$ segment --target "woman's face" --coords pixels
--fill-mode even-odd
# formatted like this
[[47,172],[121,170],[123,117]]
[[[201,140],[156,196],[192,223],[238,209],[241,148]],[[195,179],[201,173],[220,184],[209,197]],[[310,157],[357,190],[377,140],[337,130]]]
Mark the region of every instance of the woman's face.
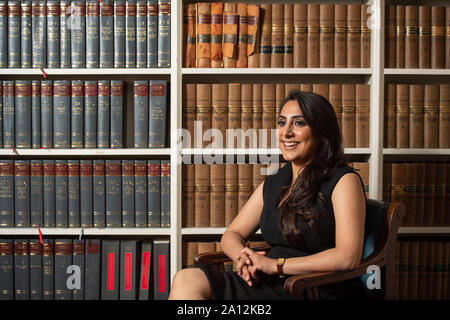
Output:
[[277,135],[280,148],[283,156],[286,161],[290,161],[297,165],[304,166],[312,159],[319,145],[319,139],[313,134],[312,130],[305,121],[302,112],[298,103],[296,100],[290,100],[283,106],[279,117],[277,120]]

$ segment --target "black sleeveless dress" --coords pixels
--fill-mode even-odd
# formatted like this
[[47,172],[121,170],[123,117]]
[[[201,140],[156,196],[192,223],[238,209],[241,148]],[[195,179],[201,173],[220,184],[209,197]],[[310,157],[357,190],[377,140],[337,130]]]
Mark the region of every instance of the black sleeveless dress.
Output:
[[[322,184],[320,189],[325,198],[323,205],[317,208],[320,213],[319,220],[319,235],[312,231],[305,222],[299,222],[299,226],[303,236],[303,246],[295,249],[285,241],[279,225],[279,209],[277,208],[283,192],[283,187],[288,185],[292,180],[292,171],[291,164],[287,163],[283,168],[279,169],[277,173],[266,177],[263,187],[263,196],[264,204],[260,218],[260,229],[264,240],[272,246],[267,256],[273,258],[286,257],[284,258],[307,256],[331,248],[335,246],[335,222],[331,199],[331,195],[337,183],[343,175],[355,171],[346,166],[339,167],[331,173],[329,179]],[[200,269],[204,271],[210,283],[212,299],[226,300],[279,299],[299,299],[303,297],[297,297],[287,294],[283,288],[285,279],[275,276],[262,275],[257,283],[251,287],[235,272],[213,270],[203,264],[196,264]],[[318,289],[321,299],[344,299],[361,298],[366,295],[360,279],[356,278],[351,280],[331,285],[323,286]]]

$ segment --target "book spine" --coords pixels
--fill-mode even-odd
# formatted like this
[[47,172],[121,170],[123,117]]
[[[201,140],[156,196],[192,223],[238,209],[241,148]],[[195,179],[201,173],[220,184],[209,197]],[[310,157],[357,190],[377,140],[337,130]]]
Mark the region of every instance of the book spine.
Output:
[[418,39],[419,61],[419,68],[431,68],[431,6],[421,5],[419,8],[419,20]]
[[395,29],[396,23],[396,5],[387,5],[385,13],[385,26],[386,24],[385,31],[385,68],[396,68],[396,27]]
[[146,1],[138,0],[136,6],[136,68],[147,68],[147,5]]
[[[283,102],[285,99],[285,84],[281,83],[277,83],[276,85],[275,83],[275,114],[274,129],[276,128],[276,124],[278,120],[281,110],[281,106]],[[244,108],[244,96],[242,96],[242,105]],[[315,85],[318,86],[323,86],[321,85]],[[328,86],[327,89],[328,91]]]
[[405,38],[406,34],[405,21],[405,5],[397,5],[396,12],[396,68],[405,68]]
[[54,264],[55,286],[55,300],[72,300],[72,291],[68,288],[67,283],[67,274],[66,272],[69,266],[72,265],[72,239],[55,239],[54,256]]
[[[124,0],[113,1],[114,14],[113,21],[114,25],[113,30],[113,46],[114,54],[113,58],[114,62],[114,68],[125,68],[125,56],[126,52],[125,50],[126,42],[125,40],[126,30],[128,27],[128,20],[126,17],[126,6]],[[135,10],[135,3],[132,4]],[[133,17],[135,20],[135,15]]]
[[105,181],[106,185],[106,227],[122,227],[121,212],[122,209],[121,196],[122,183],[121,178],[121,164],[120,160],[105,160],[106,177]]
[[138,81],[134,81],[134,148],[148,148],[148,131],[149,107],[148,105],[149,101],[149,85],[148,81],[136,80]]
[[33,80],[31,83],[31,144],[32,148],[41,148],[41,85],[39,80]]
[[333,107],[337,120],[340,133],[342,134],[342,85],[340,84],[330,84],[329,87],[329,100]]
[[3,148],[3,81],[0,81],[0,148]]
[[126,68],[136,68],[136,49],[137,41],[136,43],[137,35],[137,5],[135,1],[127,1],[126,4],[125,30],[125,64]]
[[122,227],[135,227],[135,179],[134,160],[122,160],[121,168],[122,176],[122,190],[121,194],[122,200]]
[[[334,54],[334,67],[339,68],[347,68],[347,5],[343,4],[337,4],[335,7],[335,23]],[[385,28],[388,29],[388,26]],[[385,46],[388,48],[388,45]]]
[[2,1],[1,3],[0,1],[0,68],[7,68],[8,64],[8,8],[7,3],[6,1]]
[[20,46],[21,42],[21,7],[19,1],[13,1],[9,0],[8,3],[8,68],[20,68],[21,64],[21,50]]
[[53,85],[52,81],[42,80],[41,83],[41,147],[46,148],[53,148]]
[[14,296],[15,300],[30,300],[30,264],[29,247],[29,243],[27,239],[14,239],[14,290],[15,294]]
[[[196,132],[194,127],[194,147],[203,147],[207,146],[209,141],[205,136],[206,131],[211,128],[212,96],[212,84],[196,84],[196,121],[200,124],[201,128],[200,132]],[[200,135],[195,134],[199,133]],[[240,90],[239,93],[240,96]]]
[[16,148],[31,148],[31,91],[31,80],[16,80],[15,84],[15,144]]
[[157,0],[148,0],[147,3],[147,63],[147,68],[154,68],[158,67],[158,7]]
[[183,7],[183,67],[188,68],[195,67],[195,21],[196,13],[195,4],[185,4]]
[[162,80],[150,80],[149,85],[149,108],[148,112],[149,116],[149,128],[148,147],[152,148],[157,147],[163,148],[165,146],[166,136],[166,125],[167,103],[167,85],[166,81]]
[[15,202],[14,206],[15,210],[15,227],[30,227],[30,210],[31,212],[30,203],[30,167],[29,160],[14,160],[14,196]]
[[56,227],[61,228],[68,228],[68,167],[67,160],[55,160],[55,207],[56,215],[55,219]]
[[[197,14],[196,21],[196,66],[199,68],[207,68],[211,67],[211,3],[197,3],[196,14]],[[229,52],[231,44],[228,44],[228,34],[230,34],[227,27],[229,23],[227,11],[225,7],[224,12],[224,56],[231,59],[233,56],[234,51]],[[235,39],[229,39],[234,41],[232,46],[234,47]],[[158,33],[158,43],[160,41]],[[224,64],[227,60],[224,58]],[[235,32],[234,36],[237,36]],[[224,67],[227,67],[226,63]],[[235,16],[236,20],[237,16]],[[158,48],[159,50],[159,43]]]
[[439,127],[438,129],[439,121],[439,114],[438,116],[439,108],[439,85],[425,84],[424,95],[424,148],[437,148],[439,141]]
[[418,21],[419,15],[418,10],[418,6],[413,6],[407,5],[405,9],[405,68],[418,68],[418,52],[419,54],[418,45],[418,27],[419,23]]
[[342,84],[342,130],[343,144],[344,148],[352,148],[356,146],[356,86],[353,84]]
[[[21,23],[20,28],[21,32],[20,39],[21,57],[20,58],[21,64],[21,68],[31,68],[32,64],[32,58],[31,54],[32,50],[32,44],[31,40],[32,36],[32,1],[21,1]],[[0,26],[0,35],[2,32]],[[0,9],[1,12],[1,6]],[[1,58],[1,52],[0,55]]]
[[409,92],[410,93],[409,102],[410,105],[409,110],[409,125],[410,130],[409,135],[409,148],[424,148],[424,86],[419,84],[420,85],[411,84]]
[[[371,18],[372,10],[370,6],[364,3],[361,7],[361,68],[370,68],[371,43]],[[416,31],[417,33],[417,28]],[[417,46],[416,49],[417,51]]]
[[105,160],[93,160],[93,175],[92,179],[93,187],[93,227],[104,228],[106,225],[106,195],[105,172]]
[[409,274],[408,287],[408,300],[418,300],[418,288],[419,272],[418,268],[419,258],[419,240],[414,240],[410,241],[409,248],[409,265],[408,270]]
[[72,68],[86,68],[86,1],[73,1],[71,4],[71,53],[72,57],[71,62]]
[[68,227],[80,227],[80,160],[68,160]]
[[103,240],[101,253],[102,257],[101,266],[101,284],[102,282],[101,291],[101,300],[119,300],[119,284],[120,262],[120,240]]
[[195,227],[195,173],[194,164],[186,164],[182,166],[183,174],[182,173],[183,180],[183,184],[182,186],[183,190],[182,199],[183,211],[182,209],[183,214],[182,219],[183,227]]
[[0,160],[0,193],[3,195],[0,198],[0,227],[14,227],[14,218],[15,214],[14,207],[14,165],[13,160]]
[[47,68],[60,68],[60,5],[59,1],[47,1],[47,45],[46,43],[47,51]]
[[397,92],[396,97],[396,148],[409,148],[409,85],[398,84],[396,91]]
[[347,7],[348,11],[347,16],[347,67],[352,68],[361,68],[361,5],[348,5]]
[[334,67],[334,40],[335,18],[335,5],[320,4],[320,8],[319,31],[319,41],[320,45],[319,50],[319,64],[321,68],[330,68]]
[[251,164],[238,164],[238,212],[239,212],[251,196],[253,190],[252,177],[253,170]]
[[241,139],[241,145],[246,148],[253,147],[257,148],[257,136],[252,129],[253,121],[253,105],[252,107],[253,99],[253,88],[252,84],[242,84],[241,89],[241,105],[242,109],[241,120],[241,128],[243,132]]
[[93,196],[94,192],[93,187],[93,164],[92,160],[80,160],[80,223],[82,228],[91,227],[93,226]]
[[424,207],[424,201],[425,179],[425,163],[418,163],[417,176],[418,174],[417,184],[417,188],[416,209],[415,226],[423,226],[425,208]]
[[431,11],[431,68],[436,69],[443,69],[445,65],[445,7],[432,6]]
[[247,4],[247,26],[248,30],[247,45],[248,68],[259,68],[260,62],[260,44],[261,40],[260,19],[260,5],[256,4]]
[[70,1],[61,0],[60,3],[60,64],[60,68],[70,68],[72,64],[71,63],[71,31],[72,27],[71,22],[71,5]]
[[293,68],[293,39],[294,33],[293,29],[294,21],[294,4],[285,4],[284,7],[284,51],[283,60],[284,58],[284,68]]
[[101,240],[97,239],[85,239],[85,280],[84,284],[85,296],[85,300],[100,300],[101,294],[100,296],[101,290],[100,286],[101,282]]
[[31,227],[43,227],[43,219],[44,205],[43,192],[44,188],[43,181],[43,160],[30,160],[30,198],[31,218],[30,216]]
[[210,227],[210,169],[209,165],[205,164],[196,164],[195,167],[195,227]]
[[237,214],[238,202],[238,166],[231,164],[226,164],[225,167],[225,226],[228,226]]
[[153,255],[153,246],[151,240],[143,240],[141,250],[140,264],[139,291],[138,300],[149,300],[151,297],[153,291],[151,277],[151,258]]
[[108,0],[105,0],[100,3],[100,14],[99,18],[100,30],[100,43],[99,47],[100,51],[99,64],[100,68],[113,68],[114,64],[114,48],[113,44],[114,40],[114,6],[112,1]]
[[294,68],[306,68],[307,43],[307,9],[306,4],[294,4],[294,18],[293,51],[293,64]]
[[225,213],[224,209],[225,197],[225,166],[222,164],[211,164],[210,167],[210,183],[209,181],[210,189],[210,227],[225,227]]
[[320,50],[319,34],[320,22],[320,8],[319,4],[308,4],[307,7],[307,60],[307,68],[318,68],[320,65],[320,56],[319,58]]
[[161,176],[160,180],[161,186],[160,192],[161,200],[161,227],[169,228],[171,226],[170,205],[170,160],[161,160]]
[[148,160],[147,164],[148,166],[148,199],[148,227],[161,227],[161,162],[158,160]]
[[[276,115],[276,84],[263,84],[262,87],[262,131],[263,137],[259,136],[260,142],[260,147],[265,148],[270,148],[275,145],[271,142],[275,140],[275,135],[272,135],[272,130],[275,129]],[[263,136],[266,135],[266,138]]]
[[384,144],[385,148],[395,148],[396,144],[396,90],[397,86],[394,84],[387,84],[385,88],[385,92],[386,92],[385,96],[384,125],[385,130],[384,135]]
[[0,264],[2,267],[0,270],[0,300],[14,300],[14,258],[13,243],[13,239],[0,239]]
[[5,80],[3,83],[3,148],[15,148],[15,130],[14,126],[15,122],[15,86],[14,81],[9,80]]
[[99,5],[99,1],[88,1],[86,5],[87,9],[86,16],[86,68],[99,68]]
[[223,137],[226,137],[227,121],[228,90],[227,84],[212,84],[212,96],[211,127],[220,131],[222,139],[215,139],[213,143],[218,148],[222,148],[224,145]]
[[187,84],[183,84],[182,103],[182,128],[187,131],[188,136],[186,137],[183,136],[183,142],[182,144],[184,148],[189,148],[193,147],[194,129],[194,122],[196,118],[196,84],[189,83]]
[[153,263],[154,267],[154,300],[167,300],[169,294],[170,284],[170,250],[169,241],[162,241],[154,241],[154,259]]
[[370,141],[370,86],[365,84],[357,84],[356,87],[356,148],[365,148],[369,147]]
[[44,211],[43,217],[44,221],[44,227],[55,227],[55,218],[56,214],[55,203],[55,160],[43,160],[43,175],[44,173],[43,179],[44,187],[43,191]]
[[211,67],[215,68],[219,68],[223,67],[222,45],[223,37],[223,3],[212,3],[211,6]]
[[84,148],[97,148],[97,130],[98,96],[98,81],[84,81],[84,93],[85,97],[84,102]]
[[439,148],[450,148],[450,89],[450,85],[446,84],[440,84],[440,92],[439,115]]
[[450,69],[450,6],[447,6],[445,16],[446,16],[445,27],[445,67],[446,69]]
[[[260,20],[261,30],[260,55],[260,68],[271,68],[271,56],[272,46],[271,42],[272,36],[271,38],[272,30],[272,4],[261,4],[261,16]],[[224,27],[224,35],[225,33],[225,25]]]
[[416,201],[417,195],[418,168],[417,163],[406,163],[406,174],[405,197],[405,203],[407,207],[408,213],[408,217],[402,220],[404,226],[414,226],[415,224],[416,211],[417,207]]
[[71,112],[70,81],[64,80],[55,80],[53,86],[54,84],[53,101],[53,138],[54,148],[69,148],[71,144],[70,132]]
[[77,279],[71,283],[74,287],[72,290],[72,300],[84,300],[85,296],[85,288],[84,284],[85,274],[85,239],[73,239],[72,247],[73,245],[72,260],[73,266],[79,267],[79,271]]
[[171,49],[171,25],[170,21],[171,13],[171,0],[158,0],[158,68],[171,68],[171,59],[170,55]]
[[110,109],[110,148],[123,148],[123,115],[124,111],[123,100],[124,85],[122,80],[111,80],[111,86]]
[[271,68],[283,68],[284,52],[284,4],[272,4],[272,24],[271,47],[272,47],[271,52]]
[[83,148],[83,139],[84,135],[83,131],[84,105],[84,86],[82,80],[73,80],[71,83],[71,123],[70,127],[71,131],[71,148]]
[[433,226],[434,219],[435,213],[435,200],[436,178],[437,174],[436,169],[436,163],[426,163],[425,168],[425,174],[424,197],[424,204],[425,212],[423,220],[423,227],[429,227]]
[[99,80],[98,83],[98,100],[97,133],[97,148],[110,148],[110,143],[109,139],[110,137],[110,84],[109,80]]
[[120,300],[136,300],[137,289],[136,287],[137,265],[137,240],[121,240],[120,243]]
[[135,227],[147,227],[148,223],[147,218],[147,165],[145,160],[135,160],[134,164],[135,196],[134,200],[135,214]]
[[43,281],[43,300],[54,300],[55,293],[54,289],[55,277],[54,269],[55,271],[54,252],[54,239],[43,239],[43,277],[42,275]]
[[236,50],[236,68],[247,68],[248,61],[247,56],[247,43],[248,33],[247,10],[247,4],[243,3],[237,3],[237,12],[239,16],[238,35]]
[[439,227],[444,226],[445,224],[446,207],[445,206],[446,198],[446,194],[445,187],[446,189],[447,165],[444,163],[436,163],[436,173],[435,196],[435,213],[433,225]]
[[[252,87],[252,104],[253,110],[252,114],[253,116],[252,123],[252,127],[255,132],[259,132],[262,127],[262,111],[263,113],[262,106],[262,84],[253,84]],[[258,147],[258,145],[259,137],[257,137],[255,142]]]

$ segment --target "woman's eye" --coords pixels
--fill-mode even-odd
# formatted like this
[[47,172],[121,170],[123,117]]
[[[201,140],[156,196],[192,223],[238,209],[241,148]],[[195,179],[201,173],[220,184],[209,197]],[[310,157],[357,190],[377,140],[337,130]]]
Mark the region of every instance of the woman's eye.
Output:
[[285,122],[286,121],[280,120],[278,122],[279,127],[280,126],[284,126]]
[[296,121],[295,120],[295,125],[298,126],[304,126],[305,124],[305,122],[300,120]]

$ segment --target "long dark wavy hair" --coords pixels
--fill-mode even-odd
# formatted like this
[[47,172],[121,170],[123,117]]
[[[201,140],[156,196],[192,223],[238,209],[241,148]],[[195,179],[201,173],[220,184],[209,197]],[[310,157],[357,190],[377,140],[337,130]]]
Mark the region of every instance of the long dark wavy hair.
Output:
[[[298,102],[306,124],[312,129],[312,133],[320,140],[318,148],[312,159],[298,175],[290,194],[280,207],[280,224],[281,230],[287,242],[295,247],[301,247],[304,243],[298,223],[299,219],[307,223],[314,232],[319,233],[320,229],[318,221],[319,213],[314,209],[318,203],[324,201],[324,197],[320,190],[321,183],[327,179],[330,173],[337,167],[345,164],[341,136],[335,112],[329,101],[321,95],[309,92],[305,92],[297,90],[292,90],[283,103],[282,108],[289,101],[294,100]],[[282,194],[286,192],[288,185]]]

